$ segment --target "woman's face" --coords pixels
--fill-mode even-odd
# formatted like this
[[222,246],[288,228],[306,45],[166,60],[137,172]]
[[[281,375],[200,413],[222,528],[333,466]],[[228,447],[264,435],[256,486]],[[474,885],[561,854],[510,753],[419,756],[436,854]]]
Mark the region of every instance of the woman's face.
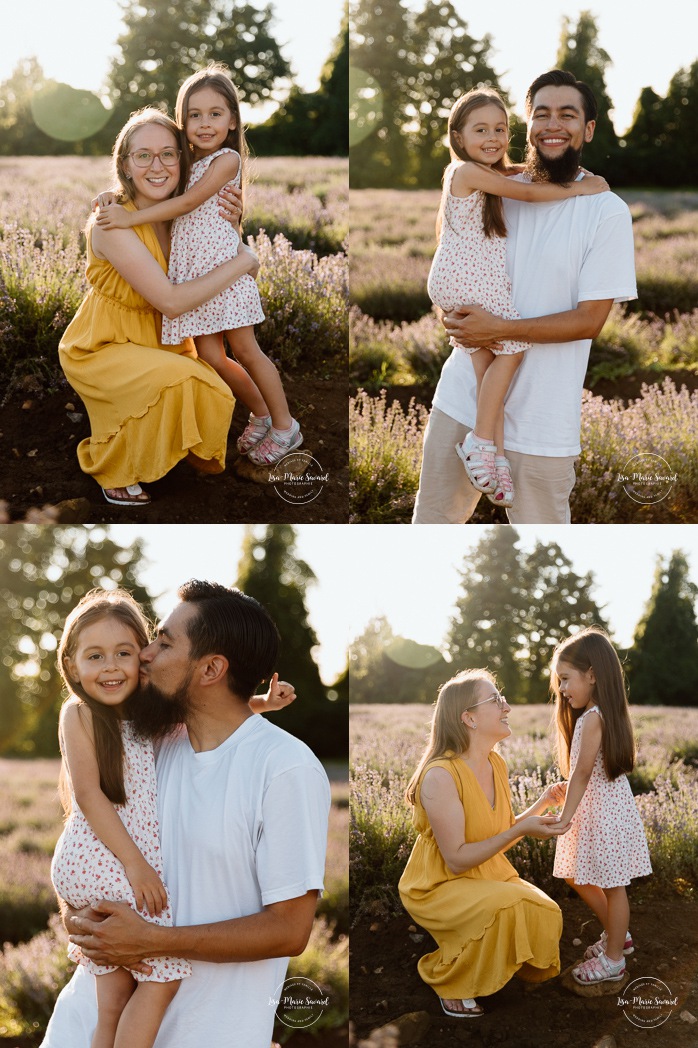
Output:
[[490,681],[484,679],[478,682],[475,693],[474,703],[468,710],[464,711],[463,718],[467,725],[475,724],[474,733],[479,737],[484,737],[492,741],[492,746],[496,742],[508,737],[511,733],[508,721],[510,706]]
[[[162,151],[179,150],[179,144],[174,135],[168,128],[156,123],[151,123],[138,128],[130,138],[129,153],[124,162],[124,171],[132,182],[134,190],[134,201],[137,207],[145,207],[169,198],[178,188],[180,175],[180,165],[179,158],[175,164],[164,164],[160,156]],[[134,161],[132,154],[145,151],[153,155],[152,162],[146,167],[139,166]]]

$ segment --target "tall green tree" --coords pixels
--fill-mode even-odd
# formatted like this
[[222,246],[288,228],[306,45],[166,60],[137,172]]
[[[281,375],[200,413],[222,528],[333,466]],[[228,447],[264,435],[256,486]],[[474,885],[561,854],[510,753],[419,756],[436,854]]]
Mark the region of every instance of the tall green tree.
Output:
[[211,60],[222,61],[228,65],[241,98],[251,105],[270,99],[275,87],[290,74],[290,66],[283,57],[272,30],[273,12],[271,3],[260,9],[249,4],[223,0],[126,0],[124,15],[125,31],[116,42],[121,52],[113,61],[109,76],[110,93],[116,110],[115,122],[120,126],[131,111],[147,104],[166,104],[173,113],[178,88],[183,80]]
[[672,184],[689,187],[696,186],[696,163],[698,163],[698,144],[696,130],[698,126],[698,60],[688,68],[682,68],[672,77],[663,110],[666,120],[667,143],[672,162],[664,166],[672,169]]
[[296,538],[294,527],[288,525],[270,525],[259,531],[254,525],[246,528],[237,581],[239,588],[262,603],[268,610],[278,627],[281,637],[280,675],[295,685],[298,696],[296,702],[282,713],[278,720],[279,726],[301,738],[320,756],[346,758],[348,751],[348,724],[345,704],[328,696],[330,689],[324,685],[313,657],[313,650],[317,645],[317,637],[309,622],[305,600],[308,587],[314,583],[316,578],[311,568],[297,556],[295,548]]
[[355,703],[395,703],[430,702],[434,699],[436,688],[450,676],[450,670],[440,651],[434,647],[395,635],[387,619],[382,616],[370,620],[363,632],[352,644],[350,650],[350,702]]
[[55,663],[55,653],[66,615],[83,595],[92,588],[125,586],[141,603],[152,618],[152,607],[149,595],[138,579],[144,557],[138,540],[126,548],[117,545],[110,537],[107,529],[98,527],[74,528],[14,524],[0,529],[0,751],[39,756],[57,754],[57,715],[61,700],[61,683]]
[[557,57],[557,66],[574,74],[577,79],[586,83],[594,92],[598,108],[598,113],[593,141],[584,146],[583,164],[591,170],[612,177],[611,169],[616,165],[619,149],[617,137],[610,115],[613,105],[606,88],[605,77],[607,67],[612,64],[610,56],[599,44],[596,22],[590,11],[581,11],[576,25],[571,18],[564,17]]
[[634,634],[633,643],[628,654],[627,674],[631,702],[638,703],[677,705],[698,705],[698,625],[696,621],[695,605],[698,588],[689,578],[689,565],[685,554],[678,549],[668,558],[658,556],[651,594]]
[[659,186],[665,184],[667,176],[672,177],[669,170],[673,165],[666,165],[664,159],[667,142],[667,121],[665,100],[650,87],[645,87],[641,92],[634,111],[632,124],[624,139],[623,159],[628,164],[627,177],[631,184]]

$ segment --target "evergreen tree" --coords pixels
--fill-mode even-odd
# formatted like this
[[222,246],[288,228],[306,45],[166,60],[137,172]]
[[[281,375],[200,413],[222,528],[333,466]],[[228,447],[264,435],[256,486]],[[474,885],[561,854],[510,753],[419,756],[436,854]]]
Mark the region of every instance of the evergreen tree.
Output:
[[261,10],[247,3],[237,3],[227,0],[127,0],[124,16],[125,30],[117,42],[121,52],[113,61],[109,76],[110,93],[116,110],[111,126],[121,126],[130,112],[147,104],[166,105],[172,114],[179,87],[184,79],[214,59],[228,65],[241,98],[251,105],[270,99],[275,86],[291,72],[272,34],[273,13],[270,3]]
[[391,642],[396,638],[387,617],[379,616],[370,620],[362,633],[350,644],[350,703],[383,702],[389,701],[389,685],[384,673],[383,653]]
[[635,110],[631,127],[625,138],[624,158],[627,163],[624,180],[634,185],[647,185],[658,186],[667,184],[667,178],[673,178],[673,165],[666,165],[664,161],[664,151],[667,145],[667,121],[665,101],[650,87],[646,87],[642,90]]
[[440,651],[434,647],[395,635],[387,619],[382,616],[370,620],[364,631],[353,643],[350,650],[350,694],[352,703],[403,703],[432,701],[437,687],[450,676],[450,671]]
[[630,700],[635,703],[678,705],[698,705],[698,626],[696,622],[695,605],[698,588],[689,578],[689,565],[685,554],[681,550],[673,552],[668,560],[658,555],[651,595],[635,631],[632,646],[628,654],[627,672],[629,684]]
[[608,94],[605,82],[605,72],[611,60],[607,52],[599,46],[597,28],[593,15],[588,11],[582,11],[575,27],[570,18],[564,18],[557,58],[557,66],[572,73],[591,88],[596,98],[598,113],[593,141],[584,145],[583,164],[595,172],[612,178],[619,151],[617,136],[610,116],[613,104]]
[[456,605],[456,612],[451,623],[447,642],[454,673],[462,669],[485,668],[494,673],[509,702],[521,701],[520,672],[517,656],[525,643],[524,631],[529,602],[526,584],[521,582],[521,560],[517,545],[520,536],[513,527],[490,528],[466,560],[461,575],[464,590]]
[[138,580],[143,554],[139,541],[123,548],[110,539],[107,528],[67,528],[16,524],[4,528],[0,534],[0,752],[26,753],[36,757],[57,754],[57,715],[61,700],[61,683],[55,663],[55,653],[66,616],[82,596],[92,588],[122,586],[131,591],[152,618],[152,608],[149,595]]
[[665,167],[671,169],[672,185],[694,187],[696,180],[696,164],[698,160],[698,144],[696,131],[698,127],[698,60],[687,69],[680,69],[672,78],[663,110],[666,122],[666,132],[668,152],[672,159]]
[[240,589],[260,602],[269,612],[276,623],[281,636],[280,676],[293,684],[298,694],[296,702],[282,713],[278,720],[279,726],[301,738],[320,756],[347,758],[348,746],[346,708],[343,703],[331,700],[321,678],[312,654],[318,639],[309,623],[305,600],[306,589],[316,580],[310,567],[295,555],[295,529],[289,525],[269,525],[259,534],[252,525],[246,528],[237,582]]

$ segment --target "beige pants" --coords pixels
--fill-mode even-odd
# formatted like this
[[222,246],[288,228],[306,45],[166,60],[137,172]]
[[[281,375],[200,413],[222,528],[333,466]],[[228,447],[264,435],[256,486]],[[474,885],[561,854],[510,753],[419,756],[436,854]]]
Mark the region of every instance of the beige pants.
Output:
[[[463,440],[470,429],[436,408],[432,408],[425,435],[420,481],[412,524],[463,523],[471,518],[481,494],[470,483],[460,460],[455,451],[455,445]],[[569,498],[575,482],[574,457],[547,457],[508,452],[515,492],[515,503],[507,512],[509,523],[516,524],[560,523],[568,525],[571,521]]]

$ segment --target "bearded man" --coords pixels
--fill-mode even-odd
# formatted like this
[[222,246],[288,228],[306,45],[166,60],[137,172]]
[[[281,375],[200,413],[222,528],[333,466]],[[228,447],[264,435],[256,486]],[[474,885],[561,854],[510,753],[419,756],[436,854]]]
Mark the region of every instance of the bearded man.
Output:
[[[509,389],[505,405],[504,442],[516,492],[515,504],[507,512],[510,523],[571,523],[569,498],[575,482],[575,460],[580,453],[581,400],[591,341],[601,331],[613,303],[637,298],[631,218],[627,205],[612,192],[548,203],[528,203],[507,199],[503,200],[507,231],[507,270],[512,282],[513,302],[522,319],[508,320],[491,315],[477,305],[466,304],[444,317],[444,327],[461,345],[496,349],[504,339],[532,342]],[[476,376],[468,356],[456,347],[442,369],[424,439],[423,460],[413,524],[465,523],[474,511],[481,494],[470,483],[454,448],[474,426],[476,411]],[[592,89],[565,70],[553,70],[538,77],[529,88],[526,101],[528,151],[525,171],[513,178],[562,184],[583,177],[580,161],[583,145],[593,139],[597,109]]]

